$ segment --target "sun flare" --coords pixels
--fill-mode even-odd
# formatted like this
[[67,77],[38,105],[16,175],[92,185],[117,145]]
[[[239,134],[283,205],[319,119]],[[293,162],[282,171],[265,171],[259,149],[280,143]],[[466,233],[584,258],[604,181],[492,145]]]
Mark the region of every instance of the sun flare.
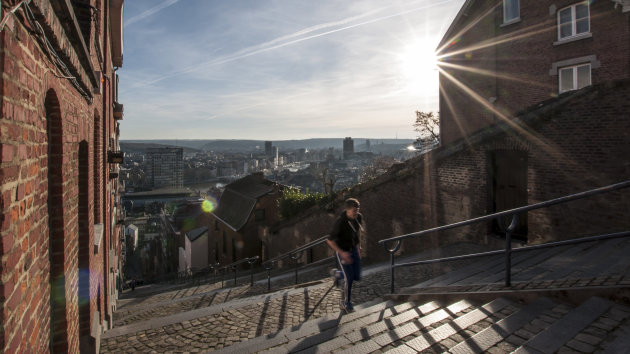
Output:
[[418,94],[431,94],[438,82],[437,59],[435,49],[437,41],[426,39],[417,39],[404,47],[399,56],[400,69],[403,80],[405,80],[407,89],[413,93]]

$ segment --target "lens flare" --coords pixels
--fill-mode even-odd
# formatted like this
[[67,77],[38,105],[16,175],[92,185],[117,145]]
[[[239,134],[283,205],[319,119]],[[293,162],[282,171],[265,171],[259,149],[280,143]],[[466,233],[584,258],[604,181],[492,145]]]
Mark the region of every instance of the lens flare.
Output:
[[211,213],[217,208],[218,204],[218,203],[215,198],[211,197],[209,197],[203,201],[201,205],[202,211],[206,213]]

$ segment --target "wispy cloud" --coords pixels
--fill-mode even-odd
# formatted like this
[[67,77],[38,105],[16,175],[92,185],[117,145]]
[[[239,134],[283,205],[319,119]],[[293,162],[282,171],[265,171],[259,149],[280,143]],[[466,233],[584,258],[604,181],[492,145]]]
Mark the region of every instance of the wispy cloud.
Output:
[[124,22],[124,27],[129,26],[135,23],[153,15],[158,12],[175,4],[181,0],[167,0],[151,8],[146,10],[143,12],[130,18]]
[[[423,91],[411,90],[399,64],[399,54],[418,36],[438,36],[448,18],[464,0],[428,0],[383,2],[379,0],[361,0],[342,7],[335,1],[301,4],[286,0],[277,0],[263,6],[254,0],[250,2],[210,4],[203,0],[196,1],[194,11],[186,1],[172,11],[157,12],[175,3],[170,0],[134,16],[136,27],[126,33],[134,47],[126,50],[126,55],[133,56],[121,72],[121,100],[125,103],[126,115],[122,132],[124,138],[239,138],[274,139],[347,136],[412,138],[415,134],[412,126],[415,110],[436,110],[438,91],[433,79],[426,77]],[[156,21],[140,22],[143,13],[145,18],[155,13]],[[156,22],[164,24],[159,30],[147,24]],[[169,23],[188,27],[165,27]],[[183,14],[193,18],[177,18]]]
[[[312,26],[290,34],[279,37],[269,41],[238,50],[235,53],[216,58],[183,68],[161,76],[156,77],[149,81],[138,83],[132,86],[135,88],[146,85],[150,85],[171,77],[194,72],[211,67],[224,64],[259,54],[313,39],[358,27],[367,25],[439,6],[455,1],[453,0],[444,0],[427,4],[427,0],[422,0],[423,4],[418,6],[391,14],[381,15],[375,18],[365,19],[395,7],[392,5],[378,8],[361,14],[336,21],[327,22]],[[171,0],[167,2],[176,2],[179,0]]]

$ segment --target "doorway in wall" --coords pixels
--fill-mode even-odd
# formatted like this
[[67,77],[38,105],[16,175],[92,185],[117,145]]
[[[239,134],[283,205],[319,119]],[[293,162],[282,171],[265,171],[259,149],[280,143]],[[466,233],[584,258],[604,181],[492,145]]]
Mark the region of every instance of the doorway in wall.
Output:
[[[489,199],[492,213],[503,211],[527,205],[528,198],[527,191],[527,171],[528,167],[526,151],[512,150],[498,150],[490,153],[490,174],[491,188],[489,188],[491,194]],[[527,213],[520,213],[518,223],[513,235],[514,238],[527,241]],[[506,231],[511,221],[511,216],[491,221],[491,231],[495,234],[505,236]]]

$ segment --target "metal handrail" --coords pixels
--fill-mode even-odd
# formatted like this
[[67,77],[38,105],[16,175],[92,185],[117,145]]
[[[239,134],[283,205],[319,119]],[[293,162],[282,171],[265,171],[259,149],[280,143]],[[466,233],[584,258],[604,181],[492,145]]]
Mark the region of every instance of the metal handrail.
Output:
[[259,260],[260,256],[255,256],[253,257],[245,258],[229,264],[222,267],[218,268],[222,273],[221,287],[223,288],[224,280],[224,276],[228,269],[232,269],[234,273],[234,286],[236,286],[238,266],[247,262],[250,266],[250,286],[254,285],[253,284],[253,264]]
[[499,212],[463,221],[450,224],[421,231],[398,236],[378,241],[379,244],[420,236],[433,232],[441,231],[469,225],[475,223],[495,219],[504,216],[508,216],[513,214],[542,208],[575,200],[624,188],[630,187],[630,180],[595,189],[558,198],[517,208]]
[[267,291],[271,291],[271,271],[274,267],[277,262],[285,258],[290,258],[294,261],[295,279],[295,284],[299,283],[298,282],[299,263],[298,261],[302,256],[303,252],[314,247],[323,243],[328,239],[329,235],[325,235],[325,236],[309,242],[292,250],[281,255],[273,258],[262,263],[262,265],[267,272]]
[[[389,238],[378,241],[390,254],[390,291],[394,294],[394,278],[395,274],[394,270],[399,267],[466,259],[501,254],[505,254],[506,258],[506,275],[505,280],[506,286],[511,286],[511,253],[531,250],[535,249],[580,243],[594,241],[611,238],[629,236],[630,232],[621,232],[613,234],[604,235],[554,242],[533,246],[524,247],[513,250],[511,248],[511,240],[512,234],[518,223],[518,214],[529,211],[543,208],[621,189],[630,187],[630,179],[622,182],[617,183],[583,192],[577,193],[546,201],[470,219],[421,231]],[[430,233],[452,229],[465,226],[484,221],[493,220],[505,216],[512,216],[512,220],[506,231],[505,250],[493,251],[467,255],[414,262],[395,264],[395,254],[400,248],[404,240],[408,238],[422,236]],[[392,248],[387,246],[390,242],[395,242]]]

